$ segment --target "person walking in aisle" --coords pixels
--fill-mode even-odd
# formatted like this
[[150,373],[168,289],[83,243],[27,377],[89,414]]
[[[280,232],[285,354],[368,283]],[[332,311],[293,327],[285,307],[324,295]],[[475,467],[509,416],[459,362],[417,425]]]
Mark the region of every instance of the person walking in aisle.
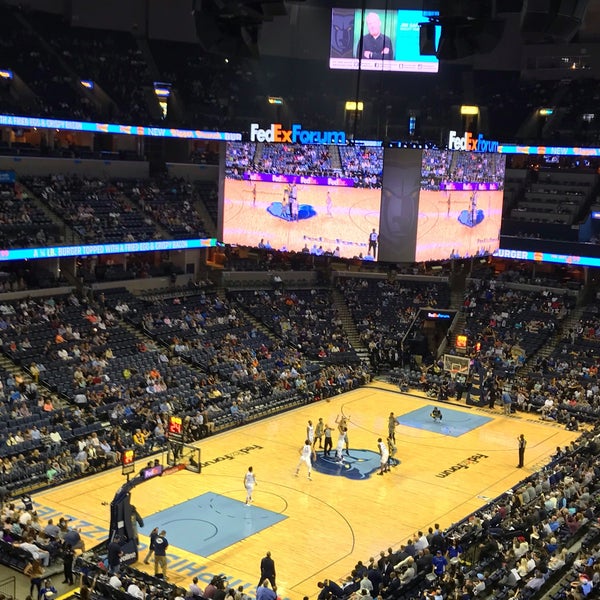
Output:
[[144,564],[149,564],[150,560],[154,554],[154,543],[157,536],[158,538],[159,530],[157,526],[149,533],[149,543],[148,552],[144,560]]
[[161,577],[165,580],[167,580],[167,563],[166,552],[169,545],[166,535],[166,531],[162,530],[156,538],[154,543],[155,561],[155,577]]

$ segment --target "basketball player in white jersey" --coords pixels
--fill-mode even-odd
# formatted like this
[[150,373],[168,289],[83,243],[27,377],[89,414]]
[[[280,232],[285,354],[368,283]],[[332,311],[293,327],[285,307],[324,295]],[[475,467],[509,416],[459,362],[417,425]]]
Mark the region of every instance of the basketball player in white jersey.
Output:
[[254,488],[257,483],[255,475],[253,472],[253,468],[254,467],[250,466],[244,478],[244,486],[246,490],[247,495],[245,505],[249,505],[253,500],[252,496]]
[[389,470],[389,450],[387,444],[382,441],[382,438],[379,438],[377,443],[380,456],[380,470],[379,475],[383,475],[387,471]]
[[336,459],[339,463],[343,461],[343,451],[347,443],[347,429],[344,427],[339,430],[339,435],[337,444],[336,449]]
[[307,425],[306,436],[308,440],[312,447],[314,445],[315,437],[315,430],[313,424],[311,420],[309,420]]
[[311,459],[313,450],[310,442],[307,438],[304,445],[300,450],[300,459],[296,471],[295,475],[298,476],[299,474],[300,468],[303,463],[306,464],[308,472],[308,479],[312,479],[311,475],[312,469],[312,464]]
[[338,430],[340,435],[344,434],[346,454],[349,456],[349,445],[348,432],[348,428],[350,417],[350,415],[347,416],[342,414],[341,416],[337,414],[335,422],[338,426]]

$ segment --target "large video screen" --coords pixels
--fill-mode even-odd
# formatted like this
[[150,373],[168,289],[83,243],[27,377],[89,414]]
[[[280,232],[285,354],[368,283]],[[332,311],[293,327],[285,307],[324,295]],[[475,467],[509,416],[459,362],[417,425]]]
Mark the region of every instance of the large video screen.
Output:
[[222,239],[224,243],[351,258],[358,257],[368,260],[375,260],[376,248],[368,243],[379,228],[383,161],[382,147],[360,146],[309,145],[229,142],[226,146],[225,155],[222,212]]
[[[435,55],[420,55],[420,23],[428,21],[421,10],[369,10],[364,12],[360,9],[334,8],[332,14],[330,53],[330,69],[362,70],[437,73],[439,68],[439,61]],[[437,47],[441,30],[435,27],[435,47]]]
[[502,212],[505,172],[505,156],[500,154],[450,151],[444,150],[414,150],[397,148],[386,150],[383,182],[379,245],[379,259],[394,262],[430,261],[490,254],[498,250]]

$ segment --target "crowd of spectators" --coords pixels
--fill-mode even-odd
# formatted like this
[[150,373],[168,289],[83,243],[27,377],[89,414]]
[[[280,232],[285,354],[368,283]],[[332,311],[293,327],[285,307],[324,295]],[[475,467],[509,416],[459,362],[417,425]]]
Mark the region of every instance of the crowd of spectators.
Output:
[[600,341],[596,335],[597,315],[594,307],[586,310],[579,321],[572,327],[563,329],[560,334],[560,339],[552,352],[547,356],[538,356],[530,363],[530,371],[526,379],[522,377],[517,380],[522,396],[519,404],[524,409],[540,411],[544,419],[556,421],[572,428],[576,425],[571,419],[590,421],[596,419],[600,412],[600,392],[597,382],[597,364]]
[[503,189],[505,174],[505,158],[500,155],[489,153],[481,153],[471,152],[469,153],[457,152],[452,154],[452,160],[448,176],[448,180],[453,182],[476,183],[493,183],[498,185],[497,189]]
[[576,448],[560,449],[547,467],[451,527],[444,529],[437,524],[428,531],[418,531],[397,549],[382,550],[378,557],[372,557],[366,562],[359,561],[350,575],[341,583],[326,579],[319,583],[321,600],[347,598],[381,597],[385,600],[395,600],[399,598],[425,598],[429,599],[518,598],[522,600],[547,594],[555,586],[558,590],[556,598],[584,598],[600,581],[597,563],[600,530],[596,524],[598,492],[597,478],[600,465],[597,455],[599,437],[596,431],[585,435]]
[[26,495],[17,501],[4,503],[0,512],[0,547],[5,557],[10,556],[30,579],[30,599],[36,593],[35,597],[43,599],[54,597],[57,592],[49,577],[50,572],[59,564],[64,567],[65,578],[72,584],[74,579],[72,568],[75,552],[85,551],[85,545],[78,530],[70,526],[69,519],[62,517],[55,523],[53,519],[45,521],[41,520],[30,497]]
[[471,345],[480,344],[480,353],[500,369],[507,368],[512,371],[535,353],[554,333],[571,308],[575,306],[575,298],[566,292],[559,292],[546,289],[522,290],[500,284],[494,280],[488,281],[474,280],[467,291],[463,306],[463,311],[466,317],[464,332],[469,338]]
[[436,191],[443,189],[453,183],[477,184],[482,183],[489,183],[496,184],[498,189],[503,189],[505,173],[505,157],[488,153],[464,152],[451,152],[447,150],[425,149],[423,152],[421,177],[421,189]]
[[424,149],[422,157],[421,176],[421,189],[435,191],[439,190],[443,181],[447,181],[449,178],[450,167],[452,159],[452,154],[449,150],[428,149]]
[[[154,361],[136,361],[136,355],[142,355],[135,339],[119,326],[116,317],[108,309],[94,310],[75,295],[3,304],[2,313],[2,341],[5,352],[28,371],[31,381],[8,379],[4,385],[6,408],[20,417],[3,432],[0,450],[6,467],[2,477],[2,482],[16,488],[35,482],[37,485],[75,477],[114,465],[125,447],[135,443],[142,455],[164,445],[165,414],[173,408],[166,393],[167,383],[171,383],[171,394],[178,381],[177,374],[170,366],[154,368]],[[110,436],[104,429],[102,423],[111,423]],[[143,403],[150,398],[156,401]],[[156,365],[161,363],[156,355]]]
[[262,145],[255,154],[252,170],[261,173],[300,175],[335,176],[341,174],[340,169],[333,166],[331,154],[333,147],[322,145],[295,145],[282,143],[284,144],[276,144]]
[[27,94],[20,93],[18,106],[10,101],[11,93],[3,95],[10,100],[3,108],[9,111],[15,111],[19,114],[30,114],[38,116],[87,120],[94,120],[97,115],[94,104],[79,91],[80,83],[73,74],[64,68],[58,56],[54,52],[49,52],[38,31],[23,23],[23,13],[4,3],[0,9],[0,47],[2,48],[3,68],[9,69],[25,83],[31,91]]
[[[148,66],[132,33],[72,27],[62,17],[34,12],[26,16],[39,33],[45,36],[51,51],[46,50],[46,54],[65,64],[68,72],[76,73],[79,79],[90,80],[101,88],[108,99],[107,103],[98,103],[99,94],[92,94],[93,104],[83,93],[79,94],[86,106],[95,109],[95,116],[101,116],[110,122],[118,122],[130,124],[149,124],[158,121],[151,113],[147,98],[144,89],[151,89],[152,81]],[[76,83],[82,91],[81,84],[76,79]]]
[[154,179],[149,181],[129,182],[121,187],[124,194],[128,198],[156,223],[160,223],[174,239],[201,238],[209,237],[206,226],[195,204],[197,197],[194,193],[194,186],[182,179],[170,178],[166,179]]
[[[5,184],[0,190],[0,236],[5,240],[1,247],[20,247],[54,245],[67,236],[67,229],[61,230],[36,202],[41,202],[54,213],[56,222],[60,219],[70,227],[80,240],[87,243],[104,242],[128,242],[161,239],[168,237],[178,239],[210,237],[196,202],[212,202],[214,186],[195,187],[181,179],[171,178],[159,178],[143,180],[112,180],[61,175],[22,177],[16,184]],[[35,196],[30,198],[28,189]]]
[[[329,396],[365,383],[371,375],[359,364],[318,365],[308,355],[259,333],[235,308],[209,290],[185,289],[143,299],[119,289],[103,293],[93,305],[75,295],[23,300],[3,304],[0,327],[4,353],[26,369],[32,381],[8,377],[4,385],[6,410],[15,418],[1,434],[0,456],[6,458],[0,482],[16,489],[28,484],[42,485],[70,479],[115,465],[124,449],[133,444],[142,456],[165,446],[166,415],[175,412],[185,417],[186,440],[192,441],[219,428],[260,416],[272,410]],[[133,335],[119,323],[125,318],[138,327],[140,336]]]
[[342,321],[333,303],[329,289],[314,289],[237,291],[231,295],[237,302],[267,326],[287,343],[291,344],[310,359],[344,360],[350,363],[357,361],[355,352],[346,335]]
[[23,187],[19,182],[0,184],[0,247],[5,248],[43,246],[50,244],[55,244],[59,241],[62,234],[60,227],[54,223]]
[[414,281],[402,279],[392,280],[376,279],[346,278],[340,277],[337,281],[337,287],[343,294],[359,333],[361,342],[368,349],[372,366],[378,370],[384,365],[396,367],[406,362],[402,343],[420,308],[425,307],[440,309],[449,308],[450,300],[450,288],[446,280]]
[[241,179],[244,173],[253,170],[254,158],[257,152],[257,144],[250,142],[228,142],[226,146],[225,165],[226,170],[225,172],[227,177],[233,179]]
[[242,179],[245,173],[253,172],[290,175],[340,177],[352,179],[357,187],[377,188],[381,187],[383,167],[383,149],[375,147],[351,146],[294,145],[286,144],[258,144],[247,142],[232,142],[227,145],[226,156],[226,176],[233,179]]
[[342,168],[344,176],[353,178],[358,187],[378,188],[382,186],[383,164],[383,148],[356,145],[354,146],[340,146],[339,151]]
[[[191,441],[220,429],[268,414],[268,410],[326,397],[368,382],[372,374],[362,365],[328,360],[350,350],[328,289],[232,291],[226,300],[201,281],[200,285],[136,297],[122,288],[105,291],[91,303],[75,294],[2,303],[0,329],[4,352],[28,371],[29,379],[3,375],[4,411],[10,411],[11,425],[3,433],[1,485],[20,490],[26,481],[42,486],[68,480],[115,465],[122,450],[132,443],[142,456],[164,446],[167,413],[182,413],[186,438]],[[440,585],[444,598],[457,589],[470,598],[486,590],[530,590],[545,585],[555,572],[562,572],[573,537],[593,519],[595,458],[579,460],[561,450],[560,464],[499,501],[448,532],[430,532],[444,541],[442,557],[448,550],[465,559],[443,565],[436,552],[416,549],[409,561],[412,542],[382,557],[385,577],[375,578],[375,588],[383,583],[382,598],[391,600],[404,593],[429,594]],[[343,277],[338,284],[366,341],[392,348],[376,313],[395,315],[389,331],[405,316],[407,323],[417,307],[448,307],[449,289],[445,280],[376,280]],[[553,360],[539,366],[544,377],[515,378],[507,390],[514,395],[514,408],[542,412],[542,417],[569,424],[573,415],[582,420],[596,412],[599,393],[593,372],[570,369]],[[557,319],[571,306],[568,296],[556,297],[550,292],[525,292],[487,281],[469,288],[464,308],[468,318],[485,318],[485,327],[509,329],[509,321],[530,329],[530,321]],[[595,343],[597,323],[592,311],[562,340],[565,346],[584,339]],[[340,594],[332,583],[322,582],[327,595],[345,598],[360,589],[365,574],[359,564]],[[500,348],[513,339],[501,335],[502,344],[483,344],[473,368],[493,366]],[[274,335],[266,336],[244,317],[246,310],[265,321]],[[123,318],[139,329],[135,336],[120,325]],[[544,408],[548,395],[556,400],[556,411]],[[573,378],[584,379],[580,388],[572,389]],[[500,307],[509,312],[509,318],[496,313]],[[582,357],[573,355],[574,364],[583,365]]]

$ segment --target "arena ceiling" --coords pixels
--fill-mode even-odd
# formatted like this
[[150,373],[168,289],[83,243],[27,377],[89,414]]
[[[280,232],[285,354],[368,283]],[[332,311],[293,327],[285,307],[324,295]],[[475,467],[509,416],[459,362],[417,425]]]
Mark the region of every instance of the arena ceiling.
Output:
[[[327,56],[330,30],[330,12],[332,7],[360,8],[365,2],[355,0],[102,0],[3,0],[7,3],[62,15],[74,26],[121,30],[160,39],[200,44],[209,50],[222,36],[238,36],[255,54],[320,60]],[[367,5],[371,8],[439,10],[443,31],[445,23],[453,35],[462,36],[464,31],[471,32],[474,26],[485,35],[485,51],[494,44],[500,49],[490,60],[493,65],[501,54],[516,56],[515,45],[534,43],[568,43],[575,39],[585,42],[600,42],[600,0],[378,0]]]

